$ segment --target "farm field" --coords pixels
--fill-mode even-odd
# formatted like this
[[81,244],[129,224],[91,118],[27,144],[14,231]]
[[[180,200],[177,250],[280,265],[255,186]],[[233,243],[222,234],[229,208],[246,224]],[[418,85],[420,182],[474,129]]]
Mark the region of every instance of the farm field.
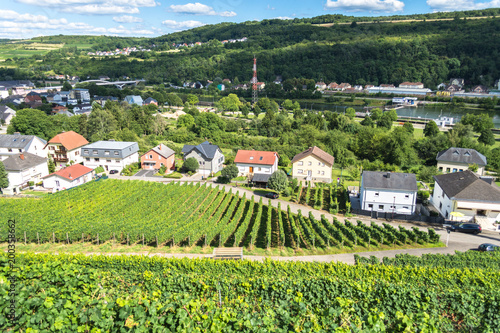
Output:
[[[12,273],[7,264],[7,254],[1,253],[0,264],[5,268],[0,271],[0,290],[6,301],[0,304],[1,313],[8,313],[9,293],[13,280],[17,291],[15,312],[18,319],[15,324],[7,320],[0,320],[0,332],[37,332],[59,330],[65,332],[116,332],[120,331],[141,332],[208,331],[217,332],[496,332],[500,319],[498,312],[500,272],[490,268],[460,269],[440,267],[400,267],[381,265],[351,265],[336,263],[263,261],[216,261],[209,259],[174,259],[140,256],[104,256],[36,254],[32,253],[17,254],[15,266],[20,273]],[[481,260],[498,262],[498,256],[480,253],[475,258]]]
[[[283,209],[264,204],[262,199],[258,202],[207,185],[170,183],[166,185],[153,182],[139,181],[124,181],[108,179],[93,182],[41,198],[0,198],[0,219],[16,218],[16,235],[19,240],[35,243],[58,242],[91,242],[99,244],[113,239],[124,244],[140,244],[154,246],[240,246],[248,248],[277,248],[281,247],[310,249],[315,248],[351,248],[355,246],[373,247],[382,246],[386,249],[391,246],[437,244],[440,238],[432,228],[427,233],[415,227],[411,230],[401,227],[397,229],[387,224],[381,225],[333,221],[329,221],[323,216],[319,221],[311,215],[292,214],[289,209]],[[6,239],[7,231],[6,224],[0,227],[1,239]]]

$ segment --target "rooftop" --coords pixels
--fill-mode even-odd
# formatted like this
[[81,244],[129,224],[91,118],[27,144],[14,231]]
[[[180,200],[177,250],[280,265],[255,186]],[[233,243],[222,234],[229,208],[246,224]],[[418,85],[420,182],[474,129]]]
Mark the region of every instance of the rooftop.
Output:
[[83,136],[73,131],[68,131],[70,132],[63,132],[57,135],[48,142],[49,144],[53,143],[56,144],[60,144],[66,148],[68,150],[72,150],[76,148],[81,147],[89,143]]
[[25,153],[20,153],[12,155],[3,161],[4,166],[7,171],[20,171],[28,169],[37,166],[41,164],[47,163],[47,159],[30,153],[24,152]]
[[334,165],[334,157],[316,146],[312,147],[311,147],[304,151],[294,156],[294,157],[291,162],[294,163],[308,156],[312,155],[317,157],[330,165]]
[[136,142],[132,142],[112,141],[98,141],[84,146],[83,148],[87,149],[124,149],[130,146],[137,144]]
[[237,163],[256,164],[269,165],[273,165],[280,156],[276,152],[264,151],[246,150],[239,150],[236,155],[234,162]]
[[459,163],[472,164],[476,164],[479,166],[484,166],[487,164],[487,160],[485,156],[478,152],[474,149],[466,148],[459,148],[453,147],[446,150],[440,151],[437,155],[436,160],[439,161],[452,162]]
[[182,148],[182,152],[186,154],[190,153],[193,149],[194,149],[200,153],[203,157],[208,159],[212,159],[214,158],[216,153],[219,149],[219,145],[214,145],[207,141],[195,146],[193,145],[186,145]]
[[458,200],[480,201],[487,202],[493,202],[500,203],[500,188],[493,182],[488,181],[488,179],[482,179],[468,169],[464,171],[434,176],[435,181],[448,197]]
[[362,175],[362,183],[364,188],[383,189],[393,190],[416,191],[418,190],[416,180],[416,175],[409,173],[381,172],[375,171],[364,171]]
[[[32,135],[8,134],[3,134],[5,135],[0,135],[0,147],[5,148],[14,148],[18,149],[25,148],[36,136]],[[46,141],[40,138],[37,138],[44,144],[46,144]]]
[[51,176],[56,175],[69,180],[73,180],[78,178],[93,171],[94,170],[90,168],[79,164],[74,164],[74,165],[64,168],[47,176],[43,177],[44,178],[50,177]]

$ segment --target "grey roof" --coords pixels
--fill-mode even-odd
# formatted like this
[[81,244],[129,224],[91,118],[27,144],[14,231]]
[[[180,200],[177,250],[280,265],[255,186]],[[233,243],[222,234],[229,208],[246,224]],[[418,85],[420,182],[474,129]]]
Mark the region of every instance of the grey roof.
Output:
[[214,145],[210,143],[207,141],[195,146],[193,145],[186,145],[182,148],[182,152],[186,155],[190,153],[192,150],[196,150],[204,159],[212,160],[215,156],[215,155],[218,149],[219,151],[219,147],[218,145]]
[[157,100],[151,97],[149,97],[143,102],[146,104],[148,104],[152,102],[158,103]]
[[267,183],[271,175],[272,174],[254,174],[253,179],[252,177],[252,182],[265,182]]
[[493,202],[500,202],[500,189],[493,181],[491,184],[486,179],[482,179],[469,170],[464,171],[434,176],[435,181],[448,197],[458,200]]
[[167,158],[172,155],[175,154],[175,151],[163,144],[161,144],[151,149],[160,155],[166,158]]
[[[0,135],[0,147],[4,148],[8,148],[19,149],[24,148],[29,145],[32,140],[37,137],[33,135],[24,135],[16,134],[8,135],[10,134],[6,134],[4,135]],[[40,138],[38,138],[44,145],[48,142]]]
[[24,97],[20,95],[12,95],[5,98],[1,101],[1,104],[9,104],[7,103],[20,104],[23,100],[24,102]]
[[91,144],[86,145],[81,148],[81,154],[83,157],[100,158],[124,158],[133,154],[139,151],[139,147],[137,142],[131,142],[109,141],[98,141]]
[[459,148],[453,147],[446,150],[440,151],[437,155],[436,160],[438,161],[459,163],[470,164],[476,164],[479,166],[484,166],[487,164],[487,160],[485,156],[478,152],[474,149],[466,148]]
[[11,114],[15,115],[16,113],[16,111],[5,105],[0,105],[0,120],[4,120],[5,121]]
[[[23,153],[19,153],[11,156],[4,160],[3,163],[7,171],[20,171],[28,169],[39,165],[47,162],[47,159],[30,153],[25,152]],[[19,156],[24,155],[24,160]]]
[[12,80],[10,81],[0,81],[0,87],[4,87],[8,89],[10,88],[17,87],[35,87],[35,86],[31,81],[27,80]]
[[381,189],[395,190],[408,191],[418,191],[415,174],[407,173],[382,172],[374,171],[364,171],[362,175],[362,183],[364,188]]

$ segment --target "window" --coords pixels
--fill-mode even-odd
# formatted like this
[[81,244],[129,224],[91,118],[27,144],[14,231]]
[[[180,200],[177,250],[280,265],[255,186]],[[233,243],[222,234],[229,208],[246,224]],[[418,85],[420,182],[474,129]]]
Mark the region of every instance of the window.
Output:
[[19,149],[19,152],[22,152],[22,149]]
[[97,155],[98,153],[98,151],[97,150],[93,150],[93,155]]
[[379,205],[379,210],[383,210],[384,209],[384,205]]
[[158,159],[161,160],[161,155],[158,155]]
[[89,150],[84,150],[84,154],[89,154]]
[[309,161],[308,164],[310,167],[312,165],[312,161]]
[[439,171],[443,172],[441,171],[443,171],[443,167],[439,167]]
[[90,161],[90,158],[86,158],[86,161]]
[[254,157],[252,156],[248,159],[253,160]]
[[464,169],[459,169],[460,172],[464,171],[462,170]]
[[114,155],[117,156],[119,155],[119,152],[118,151],[114,151]]
[[391,204],[390,209],[395,209],[395,206],[392,206]]
[[450,172],[450,168],[446,168],[446,172],[449,173]]
[[318,166],[321,166],[321,162],[318,162]]
[[60,184],[59,180],[57,180],[55,181],[57,188],[58,186],[59,188]]
[[321,175],[325,175],[325,171],[322,171]]
[[94,161],[99,162],[99,158],[94,158]]
[[373,204],[368,204],[368,208],[373,208]]
[[457,168],[453,168],[453,173],[457,172]]
[[325,163],[322,163],[323,168],[325,165]]
[[440,202],[439,209],[442,209],[442,202]]
[[322,173],[318,170],[317,173],[318,175]]
[[263,161],[261,160],[263,160],[263,156],[261,156],[259,160]]
[[407,206],[403,206],[403,209],[409,209],[409,207]]
[[79,151],[76,151],[75,154],[75,156],[79,156]]
[[377,191],[374,195],[378,197],[379,195],[379,193]]
[[299,161],[298,164],[299,166],[303,166],[303,161]]
[[105,155],[109,155],[110,153],[110,151],[105,151]]
[[109,159],[105,161],[108,163],[110,163],[113,162]]
[[409,194],[406,194],[405,197],[407,200],[409,198]]
[[151,155],[148,156],[150,157],[148,158],[153,159],[153,156]]
[[8,149],[8,152],[12,152],[12,149]]
[[302,169],[298,169],[297,173],[298,171],[298,174],[303,174],[303,170]]

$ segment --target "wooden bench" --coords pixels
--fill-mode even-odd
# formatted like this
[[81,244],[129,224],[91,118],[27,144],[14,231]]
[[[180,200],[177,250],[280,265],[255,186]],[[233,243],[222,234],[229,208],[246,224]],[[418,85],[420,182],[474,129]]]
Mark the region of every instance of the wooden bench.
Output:
[[213,252],[213,259],[221,259],[225,260],[230,259],[239,260],[243,259],[243,248],[241,247],[221,247],[219,248],[215,248]]

